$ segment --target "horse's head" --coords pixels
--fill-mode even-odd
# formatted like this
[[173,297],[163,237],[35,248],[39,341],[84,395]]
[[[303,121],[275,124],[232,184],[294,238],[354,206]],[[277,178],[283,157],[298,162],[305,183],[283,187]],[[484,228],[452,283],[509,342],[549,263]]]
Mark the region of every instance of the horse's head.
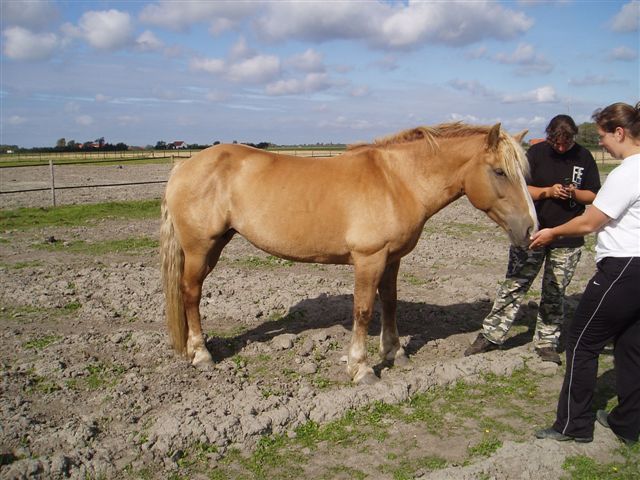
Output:
[[538,229],[537,219],[532,200],[527,189],[524,176],[528,173],[528,162],[520,143],[527,130],[513,137],[501,131],[499,122],[489,130],[484,147],[468,164],[464,177],[464,190],[471,203],[477,208],[483,211],[507,232],[513,245],[524,247],[528,245],[530,235]]

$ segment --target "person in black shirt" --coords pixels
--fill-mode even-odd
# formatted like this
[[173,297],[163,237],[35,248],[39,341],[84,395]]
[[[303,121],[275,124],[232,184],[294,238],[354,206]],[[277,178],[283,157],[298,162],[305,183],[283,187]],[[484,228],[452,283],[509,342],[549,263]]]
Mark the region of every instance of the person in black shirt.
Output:
[[[498,284],[496,297],[491,311],[483,322],[483,329],[464,354],[467,356],[496,349],[503,343],[524,298],[540,269],[544,265],[541,296],[536,323],[534,338],[535,350],[542,360],[560,364],[561,360],[557,350],[561,327],[564,321],[564,296],[566,288],[571,280],[580,257],[584,241],[583,237],[560,238],[538,251],[512,246],[509,251],[509,261],[505,280]],[[530,147],[527,154],[531,169],[531,177],[528,183],[528,189],[536,208],[540,229],[554,227],[562,224],[583,213],[586,205],[592,202],[600,187],[599,171],[590,151],[574,142],[578,129],[571,117],[566,115],[556,115],[546,128],[547,140]]]

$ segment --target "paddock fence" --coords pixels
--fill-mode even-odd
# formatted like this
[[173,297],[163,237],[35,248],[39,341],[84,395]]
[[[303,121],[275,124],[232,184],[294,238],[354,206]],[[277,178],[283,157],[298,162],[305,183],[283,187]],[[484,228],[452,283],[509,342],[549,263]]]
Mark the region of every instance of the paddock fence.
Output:
[[[72,203],[80,203],[94,199],[100,201],[112,198],[119,199],[118,191],[123,193],[123,200],[147,196],[156,197],[159,189],[148,189],[138,195],[132,195],[128,187],[156,186],[165,184],[173,164],[182,159],[190,157],[199,150],[168,150],[170,151],[132,152],[117,152],[12,154],[0,156],[0,208],[10,208],[24,206],[57,206],[59,193],[70,190],[87,190],[85,194],[73,196]],[[272,152],[304,157],[325,157],[339,155],[344,150],[336,149],[271,149]],[[113,189],[117,192],[112,195],[95,195],[96,189]],[[44,203],[43,192],[48,192],[48,201]],[[37,199],[28,196],[38,195]]]

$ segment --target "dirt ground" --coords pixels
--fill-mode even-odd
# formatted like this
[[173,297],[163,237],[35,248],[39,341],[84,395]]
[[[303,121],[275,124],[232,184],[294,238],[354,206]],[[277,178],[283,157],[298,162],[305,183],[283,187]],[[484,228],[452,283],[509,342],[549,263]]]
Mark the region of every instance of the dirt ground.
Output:
[[[346,376],[344,358],[350,337],[353,280],[351,267],[278,262],[236,237],[205,284],[202,307],[207,343],[218,365],[212,372],[198,372],[172,353],[166,341],[157,252],[152,248],[97,256],[64,248],[79,240],[90,243],[133,238],[158,238],[159,221],[100,221],[90,226],[9,231],[0,228],[0,378],[0,478],[135,478],[135,472],[149,471],[152,478],[168,478],[180,469],[180,454],[195,444],[215,445],[215,452],[206,459],[211,468],[231,449],[250,451],[264,434],[290,434],[309,420],[322,424],[338,419],[349,409],[362,407],[376,401],[397,404],[418,393],[461,380],[474,381],[486,373],[509,374],[524,365],[545,374],[545,388],[558,392],[563,370],[540,362],[531,351],[530,330],[517,328],[503,350],[467,358],[462,355],[490,308],[497,281],[504,276],[508,245],[506,234],[462,198],[429,220],[417,248],[402,261],[399,279],[399,330],[412,362],[407,369],[375,367],[382,380],[373,386],[352,386]],[[564,457],[582,454],[607,461],[619,445],[612,434],[597,425],[593,444],[536,441],[531,434],[516,442],[506,439],[502,447],[487,457],[415,476],[422,479],[505,478],[559,478]],[[60,184],[164,179],[170,167],[165,165],[78,167],[56,173]],[[162,185],[63,191],[58,197],[59,204],[160,197]],[[455,463],[482,433],[442,434],[437,442],[418,428],[410,433],[418,438],[416,445]],[[593,254],[586,250],[568,292],[569,308],[574,307],[594,268]],[[29,169],[2,171],[2,191],[42,183]],[[49,205],[46,194],[0,195],[1,208]],[[367,465],[375,459],[350,459],[372,479],[394,478]],[[524,306],[520,325],[535,319],[537,297]],[[311,460],[317,473],[330,459],[318,456]],[[379,312],[370,331],[370,344],[375,346]],[[53,236],[56,248],[45,248]]]

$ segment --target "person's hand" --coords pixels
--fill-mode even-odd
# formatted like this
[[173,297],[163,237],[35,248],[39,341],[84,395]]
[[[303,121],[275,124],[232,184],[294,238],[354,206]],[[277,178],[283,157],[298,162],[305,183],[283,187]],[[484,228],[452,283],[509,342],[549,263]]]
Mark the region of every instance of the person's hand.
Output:
[[534,233],[531,237],[531,242],[529,246],[530,249],[535,249],[543,247],[549,245],[555,238],[555,236],[550,228],[546,228]]
[[553,185],[554,186],[549,187],[549,198],[565,200],[570,198],[570,191],[571,193],[570,187],[566,187],[558,183]]

